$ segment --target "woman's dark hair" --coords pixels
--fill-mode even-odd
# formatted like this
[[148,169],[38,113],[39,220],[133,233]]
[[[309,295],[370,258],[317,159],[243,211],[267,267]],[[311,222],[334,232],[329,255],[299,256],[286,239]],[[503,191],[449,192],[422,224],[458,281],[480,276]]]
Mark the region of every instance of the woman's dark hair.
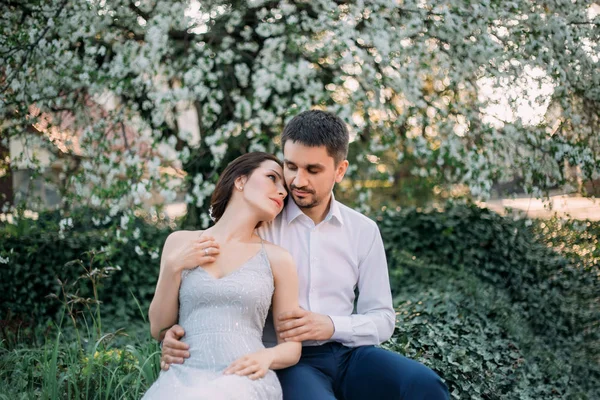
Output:
[[284,149],[286,141],[290,140],[309,147],[316,147],[325,146],[327,151],[328,155],[334,159],[336,165],[347,157],[349,141],[349,133],[345,123],[337,116],[329,112],[318,110],[308,110],[297,115],[288,122],[284,128],[281,137],[281,147]]
[[265,161],[269,160],[274,161],[283,167],[282,163],[278,158],[271,154],[263,152],[250,152],[238,157],[228,164],[220,176],[211,198],[211,217],[216,222],[222,217],[228,204],[235,186],[235,181],[238,177],[245,176],[249,178],[254,171]]

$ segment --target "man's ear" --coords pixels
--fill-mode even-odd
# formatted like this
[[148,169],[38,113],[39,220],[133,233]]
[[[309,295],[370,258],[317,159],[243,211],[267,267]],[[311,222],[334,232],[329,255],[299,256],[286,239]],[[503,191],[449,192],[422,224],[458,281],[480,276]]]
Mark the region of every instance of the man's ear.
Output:
[[348,160],[344,160],[340,162],[336,168],[336,172],[335,179],[336,183],[340,183],[344,177],[346,172],[349,165],[349,164]]

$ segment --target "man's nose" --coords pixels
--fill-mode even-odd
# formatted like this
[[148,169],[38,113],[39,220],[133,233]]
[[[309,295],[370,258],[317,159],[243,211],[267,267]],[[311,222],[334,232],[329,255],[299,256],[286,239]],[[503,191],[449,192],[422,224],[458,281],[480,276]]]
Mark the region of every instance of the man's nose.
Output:
[[307,186],[308,182],[306,178],[306,177],[305,173],[299,170],[296,175],[293,182],[295,187],[301,188]]

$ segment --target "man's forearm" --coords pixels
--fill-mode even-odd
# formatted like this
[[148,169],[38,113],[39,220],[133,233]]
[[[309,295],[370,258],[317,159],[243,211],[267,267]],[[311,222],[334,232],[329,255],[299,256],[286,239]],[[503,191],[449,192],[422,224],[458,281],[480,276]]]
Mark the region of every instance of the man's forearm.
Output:
[[350,347],[354,347],[368,345],[378,345],[390,338],[394,329],[395,319],[395,315],[385,311],[379,312],[372,312],[364,314],[355,314],[348,316],[330,316],[334,325],[334,333],[331,339]]

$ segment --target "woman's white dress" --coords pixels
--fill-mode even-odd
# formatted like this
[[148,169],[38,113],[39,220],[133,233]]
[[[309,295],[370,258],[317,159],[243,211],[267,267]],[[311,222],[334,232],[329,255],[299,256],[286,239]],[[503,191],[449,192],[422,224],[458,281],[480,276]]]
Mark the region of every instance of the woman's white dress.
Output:
[[253,380],[235,375],[224,375],[223,371],[236,359],[264,348],[261,338],[267,314],[270,307],[274,289],[273,274],[263,245],[258,253],[233,272],[219,279],[213,277],[201,267],[183,272],[179,295],[180,312],[179,323],[185,330],[185,335],[182,340],[189,345],[190,357],[181,364],[172,364],[168,371],[162,371],[157,380],[144,395],[143,400],[168,399],[176,400],[198,399],[223,400],[227,399],[260,400],[282,399],[281,387],[275,373],[270,370],[264,378]]

